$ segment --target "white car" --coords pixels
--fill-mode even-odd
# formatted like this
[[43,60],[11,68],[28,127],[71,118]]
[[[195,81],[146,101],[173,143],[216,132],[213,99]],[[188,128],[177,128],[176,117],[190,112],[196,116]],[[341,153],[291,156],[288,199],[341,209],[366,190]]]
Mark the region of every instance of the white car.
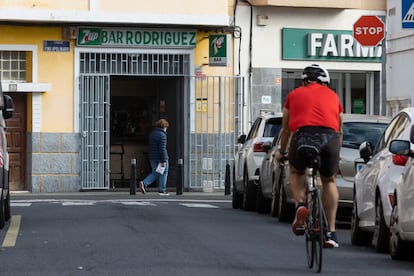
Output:
[[256,200],[257,186],[259,179],[261,163],[266,153],[262,146],[266,142],[272,142],[275,136],[277,136],[281,128],[282,120],[282,113],[263,113],[254,122],[247,136],[244,134],[238,137],[238,143],[242,144],[240,148],[235,155],[233,169],[233,178],[232,201],[233,208],[242,208],[246,210],[251,211],[256,209]]
[[390,145],[390,151],[401,158],[403,156],[410,157],[397,183],[395,188],[393,205],[390,222],[390,254],[393,260],[411,260],[414,256],[414,152],[411,146],[414,140],[414,136],[412,134],[409,140],[393,140]]
[[351,242],[355,245],[366,245],[373,244],[377,252],[388,252],[389,248],[389,225],[395,186],[404,168],[407,158],[402,158],[393,154],[389,151],[389,147],[392,140],[397,139],[409,140],[414,122],[414,108],[406,108],[396,114],[385,130],[383,134],[373,150],[371,143],[362,143],[360,149],[360,153],[365,163],[360,171],[358,171],[354,179],[354,196],[351,220]]

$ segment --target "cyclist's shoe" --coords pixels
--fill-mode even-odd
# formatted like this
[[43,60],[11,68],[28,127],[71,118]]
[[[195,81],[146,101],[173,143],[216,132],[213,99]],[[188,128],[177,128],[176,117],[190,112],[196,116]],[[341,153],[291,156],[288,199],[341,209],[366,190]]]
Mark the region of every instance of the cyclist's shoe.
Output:
[[339,246],[338,240],[336,234],[336,232],[327,232],[326,237],[326,239],[324,243],[324,247],[327,248],[338,248]]
[[295,218],[292,225],[292,230],[295,235],[303,235],[305,231],[306,226],[306,222],[308,214],[308,210],[304,204],[299,203],[296,209],[296,213]]

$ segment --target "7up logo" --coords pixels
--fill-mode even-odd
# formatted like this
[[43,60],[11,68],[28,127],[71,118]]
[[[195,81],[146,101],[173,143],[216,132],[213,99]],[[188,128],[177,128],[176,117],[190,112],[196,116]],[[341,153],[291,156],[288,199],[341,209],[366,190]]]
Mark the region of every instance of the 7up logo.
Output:
[[80,28],[78,32],[78,45],[100,45],[101,43],[101,37],[100,35],[101,33],[100,29],[96,29],[92,28],[84,29]]

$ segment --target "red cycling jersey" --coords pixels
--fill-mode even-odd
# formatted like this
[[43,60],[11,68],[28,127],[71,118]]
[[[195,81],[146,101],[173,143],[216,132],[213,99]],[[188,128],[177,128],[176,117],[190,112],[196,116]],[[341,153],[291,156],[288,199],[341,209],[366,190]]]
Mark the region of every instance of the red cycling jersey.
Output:
[[294,132],[299,128],[305,126],[319,126],[332,128],[336,131],[339,131],[339,114],[343,112],[343,108],[341,104],[338,96],[333,90],[326,86],[316,83],[311,83],[307,85],[299,87],[293,90],[288,95],[284,107],[289,110],[289,127],[292,132]]

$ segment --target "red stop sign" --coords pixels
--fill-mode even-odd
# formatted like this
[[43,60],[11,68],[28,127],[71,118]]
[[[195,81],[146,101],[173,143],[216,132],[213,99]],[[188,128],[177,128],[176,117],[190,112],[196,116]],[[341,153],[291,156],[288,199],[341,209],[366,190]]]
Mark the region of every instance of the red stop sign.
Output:
[[373,15],[367,16],[362,16],[354,23],[353,28],[353,35],[355,39],[363,46],[375,46],[382,41],[385,35],[385,28],[384,24],[378,17]]

